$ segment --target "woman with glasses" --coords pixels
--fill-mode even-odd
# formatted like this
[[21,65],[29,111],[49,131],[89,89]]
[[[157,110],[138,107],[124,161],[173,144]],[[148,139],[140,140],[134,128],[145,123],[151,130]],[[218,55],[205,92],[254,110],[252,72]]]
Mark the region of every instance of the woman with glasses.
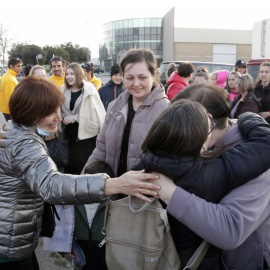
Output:
[[85,76],[84,72],[80,65],[76,63],[72,63],[66,68],[65,79],[65,84],[60,88],[65,97],[65,101],[61,107],[62,121],[64,128],[64,137],[69,140],[70,147],[69,152],[69,160],[68,165],[65,169],[66,173],[80,174],[89,156],[95,147],[96,136],[98,135],[105,119],[105,110],[98,94],[98,93],[92,84],[84,80]]
[[81,66],[83,69],[84,70],[87,81],[93,84],[96,89],[97,89],[98,91],[101,86],[101,80],[94,75],[94,66],[92,64],[86,63],[87,64],[82,64]]
[[[268,147],[268,154],[270,154],[270,149],[268,146],[270,138],[261,142],[262,136],[269,136],[270,132],[270,127],[265,127],[265,121],[255,114],[244,116],[240,119],[241,123],[240,130],[247,141],[239,147],[232,148],[228,151],[215,152],[214,154],[206,152],[213,130],[215,130],[217,123],[206,110],[202,105],[197,102],[189,100],[179,100],[172,103],[170,107],[166,110],[157,118],[146,137],[142,145],[142,153],[133,166],[131,170],[139,170],[144,168],[149,172],[158,172],[168,177],[173,180],[175,186],[179,186],[188,191],[210,202],[218,202],[233,189],[258,176],[266,170],[269,166],[265,160],[262,165],[260,157],[265,147]],[[182,268],[186,266],[187,262],[198,247],[202,241],[200,237],[194,233],[173,217],[169,215],[169,221],[173,238],[180,257]],[[214,247],[211,247],[205,257],[199,269],[219,269],[220,265],[220,250]],[[252,173],[243,166],[238,166],[242,162],[249,164],[252,162],[254,166],[258,165],[259,169],[253,170]],[[257,151],[254,156],[254,147],[256,147]],[[161,186],[166,190],[166,186]],[[253,163],[256,158],[256,164]]]

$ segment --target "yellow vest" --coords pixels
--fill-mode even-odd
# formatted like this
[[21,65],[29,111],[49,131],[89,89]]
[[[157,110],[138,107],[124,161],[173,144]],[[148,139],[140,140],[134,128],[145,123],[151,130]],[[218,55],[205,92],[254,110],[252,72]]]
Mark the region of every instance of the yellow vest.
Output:
[[9,105],[9,102],[10,98],[14,90],[14,89],[18,83],[18,82],[16,78],[17,73],[11,69],[8,69],[6,73],[2,76],[2,78],[0,86],[0,110],[1,112],[6,114],[10,114],[8,103]]
[[63,75],[61,76],[62,77],[53,75],[49,78],[48,79],[49,81],[53,83],[60,89],[63,84],[64,86],[64,81],[65,75],[63,72]]

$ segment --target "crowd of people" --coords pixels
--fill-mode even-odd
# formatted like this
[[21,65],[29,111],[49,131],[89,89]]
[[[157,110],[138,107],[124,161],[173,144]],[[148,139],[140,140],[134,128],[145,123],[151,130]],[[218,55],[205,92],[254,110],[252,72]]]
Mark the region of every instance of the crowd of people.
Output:
[[[41,228],[44,202],[56,205],[74,205],[74,224],[72,233],[85,256],[85,263],[81,270],[106,270],[105,247],[98,247],[102,227],[106,201],[118,199],[128,195],[150,202],[150,196],[159,198],[167,212],[173,240],[183,269],[203,240],[207,240],[211,245],[197,269],[225,269],[248,270],[270,268],[269,208],[270,128],[270,62],[262,62],[256,83],[248,73],[245,61],[237,60],[234,71],[219,70],[210,74],[205,67],[194,68],[190,62],[182,62],[177,66],[171,62],[167,74],[167,85],[163,86],[159,81],[157,61],[152,51],[148,49],[130,49],[111,68],[109,82],[102,86],[100,79],[96,78],[92,63],[69,63],[57,55],[50,60],[52,76],[47,79],[44,67],[27,65],[24,69],[24,78],[18,83],[16,77],[22,69],[22,61],[18,57],[9,59],[8,70],[1,79],[0,94],[0,109],[6,121],[0,132],[0,269],[39,270],[35,252]],[[56,136],[69,141],[68,165],[63,168],[57,168],[47,151],[45,141]],[[65,258],[70,261],[74,260],[74,254],[66,253]]]

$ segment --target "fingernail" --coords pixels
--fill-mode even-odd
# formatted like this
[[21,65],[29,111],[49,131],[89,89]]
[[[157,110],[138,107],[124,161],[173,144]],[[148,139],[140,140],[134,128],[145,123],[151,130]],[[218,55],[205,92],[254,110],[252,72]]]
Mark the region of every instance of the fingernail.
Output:
[[156,191],[155,193],[154,191],[154,195],[157,195]]
[[147,200],[150,202],[152,202],[152,199]]
[[159,178],[159,176],[156,176],[156,178]]
[[161,187],[159,186],[157,186],[157,189],[161,189]]

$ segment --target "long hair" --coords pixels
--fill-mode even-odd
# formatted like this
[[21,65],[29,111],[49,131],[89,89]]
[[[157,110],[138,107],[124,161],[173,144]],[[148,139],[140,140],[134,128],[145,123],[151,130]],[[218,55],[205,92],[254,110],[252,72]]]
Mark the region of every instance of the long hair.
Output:
[[[79,89],[83,87],[83,81],[85,77],[85,74],[82,68],[79,64],[75,63],[72,63],[67,66],[66,70],[67,72],[67,69],[72,69],[74,73],[76,80],[76,84]],[[66,74],[65,77],[64,82],[67,89],[69,89],[73,86],[69,85],[69,84],[66,79]]]
[[196,157],[200,156],[200,150],[207,139],[209,130],[208,115],[204,107],[197,102],[186,100],[180,100],[175,102],[160,115],[156,120],[149,131],[142,145],[142,151],[146,151],[148,150],[159,155],[170,157],[192,156]]

